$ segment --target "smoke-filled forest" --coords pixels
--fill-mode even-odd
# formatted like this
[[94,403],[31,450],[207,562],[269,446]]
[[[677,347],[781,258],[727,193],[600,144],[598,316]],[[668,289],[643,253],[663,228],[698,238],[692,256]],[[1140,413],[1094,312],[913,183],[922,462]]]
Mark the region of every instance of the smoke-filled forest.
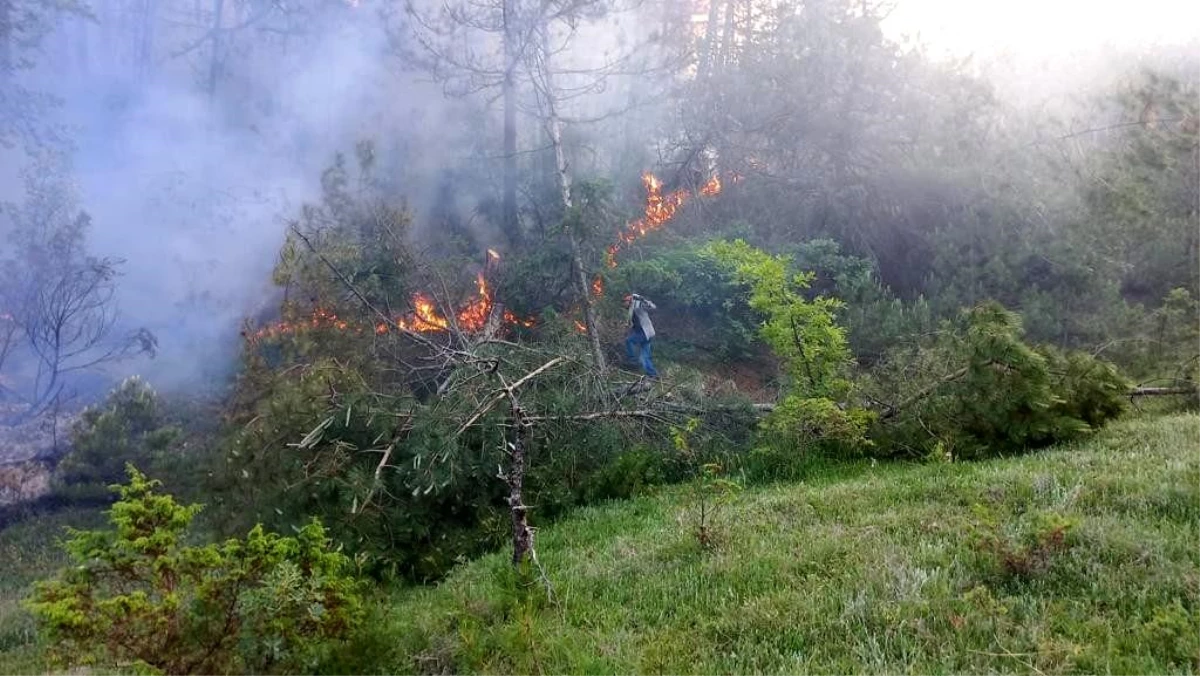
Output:
[[1200,668],[1200,32],[1189,4],[1016,3],[970,25],[958,4],[916,0],[0,0],[0,673],[1196,673]]

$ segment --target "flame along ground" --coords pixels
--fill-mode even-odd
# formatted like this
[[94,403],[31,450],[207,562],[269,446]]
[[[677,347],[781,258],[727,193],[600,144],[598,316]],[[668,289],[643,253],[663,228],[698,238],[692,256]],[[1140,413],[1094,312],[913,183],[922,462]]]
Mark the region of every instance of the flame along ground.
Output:
[[[693,195],[687,189],[679,189],[664,195],[661,180],[647,171],[641,179],[647,191],[647,201],[643,216],[627,224],[624,229],[617,233],[617,241],[606,250],[606,263],[609,268],[615,268],[617,264],[616,255],[624,247],[659,229],[674,217]],[[698,194],[702,196],[713,196],[721,193],[722,185],[719,177],[715,176],[698,189]]]
[[[643,216],[629,223],[617,233],[617,241],[606,250],[606,263],[609,268],[616,268],[616,255],[626,246],[663,227],[694,196],[689,190],[679,189],[663,195],[661,180],[647,171],[641,178],[647,191],[646,205]],[[412,312],[394,319],[395,326],[406,330],[423,333],[443,332],[452,329],[452,321],[440,312],[434,299],[423,291],[412,295]],[[465,303],[453,316],[456,329],[468,333],[477,333],[486,326],[495,306],[494,297],[483,272],[476,277],[476,296]],[[302,328],[332,328],[363,333],[363,327],[350,327],[348,323],[326,310],[318,308],[307,321],[279,322],[262,328],[247,337],[254,341],[293,333]],[[505,324],[527,327],[535,326],[536,319],[519,317],[506,309],[501,316]],[[696,192],[701,196],[715,196],[722,191],[722,182],[715,175]],[[604,296],[604,280],[597,274],[591,282],[591,293],[596,299]],[[373,328],[377,335],[388,334],[392,329],[387,322],[379,322]],[[500,260],[500,254],[488,248],[486,268]],[[574,319],[575,330],[586,333],[586,325]],[[737,182],[741,176],[733,175],[733,181]]]
[[[412,296],[412,312],[394,319],[394,325],[400,329],[422,333],[449,331],[453,325],[465,333],[476,333],[484,328],[492,315],[495,304],[493,294],[483,273],[478,273],[476,281],[477,295],[466,302],[453,316],[453,322],[439,311],[434,299],[421,291]],[[292,334],[302,329],[331,328],[363,334],[365,329],[360,326],[351,327],[349,323],[323,308],[317,308],[308,319],[297,322],[278,322],[262,328],[247,337],[254,341]],[[501,318],[505,324],[532,327],[535,323],[534,319],[521,317],[505,309]],[[383,335],[392,331],[392,324],[380,322],[373,327],[375,335]],[[498,260],[499,256],[489,249],[489,256]]]

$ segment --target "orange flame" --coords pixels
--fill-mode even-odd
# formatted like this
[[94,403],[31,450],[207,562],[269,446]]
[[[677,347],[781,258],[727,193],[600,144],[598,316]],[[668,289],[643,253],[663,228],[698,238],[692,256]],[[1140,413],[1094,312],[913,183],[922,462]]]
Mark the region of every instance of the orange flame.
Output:
[[407,317],[400,317],[395,320],[395,324],[401,328],[416,332],[433,332],[449,330],[449,321],[437,311],[435,302],[429,296],[419,292],[413,296],[413,312]]
[[500,260],[500,255],[493,249],[487,249],[487,253],[490,258],[494,260]]
[[530,328],[536,325],[536,319],[532,318],[521,318],[511,311],[505,310],[503,318],[507,323],[521,326],[526,328]]
[[603,296],[604,290],[603,280],[598,274],[592,281],[591,289],[593,296],[598,298]]
[[477,277],[478,298],[470,302],[457,313],[456,318],[460,329],[469,332],[476,332],[484,328],[491,313],[493,305],[493,300],[485,279],[480,273]]
[[[392,321],[400,329],[421,333],[449,331],[451,324],[448,318],[439,311],[433,298],[421,291],[412,296],[413,311]],[[460,330],[474,334],[485,328],[494,311],[495,305],[493,294],[482,272],[476,278],[477,296],[470,300],[454,314],[455,322]],[[282,321],[262,328],[246,337],[253,341],[292,334],[303,328],[333,328],[343,331],[351,329],[349,323],[324,309],[318,308],[307,321],[293,322]],[[528,328],[537,325],[534,318],[522,318],[507,309],[502,315],[503,322]],[[380,321],[372,326],[375,335],[385,335],[391,331],[392,323]],[[354,327],[354,332],[362,334],[364,328]]]
[[[647,191],[647,201],[643,216],[627,224],[624,230],[618,232],[618,240],[606,250],[606,264],[611,268],[617,265],[616,254],[624,247],[660,228],[674,217],[678,211],[693,195],[685,189],[679,189],[663,196],[661,181],[648,171],[642,179]],[[721,193],[722,185],[719,177],[713,177],[698,190],[700,196],[713,196]]]
[[[307,321],[292,322],[284,321],[263,327],[248,336],[251,340],[259,340],[297,333],[301,330],[311,328],[332,328],[342,331],[350,330],[351,328],[348,322],[337,317],[337,315],[323,308],[316,308]],[[354,331],[361,334],[362,328],[355,328]]]
[[574,320],[574,325],[577,331],[581,333],[586,333],[587,329],[585,324],[577,320]]

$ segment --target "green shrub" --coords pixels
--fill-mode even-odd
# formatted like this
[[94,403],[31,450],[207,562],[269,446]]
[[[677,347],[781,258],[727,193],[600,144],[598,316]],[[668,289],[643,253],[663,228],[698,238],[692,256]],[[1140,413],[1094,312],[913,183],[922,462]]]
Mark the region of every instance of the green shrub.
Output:
[[721,263],[711,251],[703,247],[686,246],[669,250],[644,260],[626,262],[615,270],[611,284],[652,298],[660,309],[655,318],[656,326],[673,339],[663,345],[664,354],[704,358],[725,360],[744,359],[753,355],[757,320],[744,299],[744,294],[731,269]]
[[315,520],[297,531],[296,537],[280,537],[255,526],[244,539],[206,545],[188,545],[190,524],[201,506],[177,504],[171,496],[154,493],[157,484],[129,466],[129,484],[115,487],[121,498],[109,512],[111,530],[73,531],[65,547],[73,563],[54,579],[38,583],[28,604],[51,642],[52,659],[67,664],[129,664],[169,674],[254,672],[259,673],[299,673],[311,671],[356,629],[362,614],[361,599],[346,556],[332,549],[323,527]]
[[992,301],[963,312],[957,324],[946,326],[932,344],[892,352],[886,365],[876,371],[870,398],[890,403],[870,432],[882,453],[927,457],[946,454],[955,459],[971,459],[1016,453],[1076,438],[1104,424],[1123,411],[1129,386],[1112,365],[1085,353],[1033,346],[1024,341],[1020,317]]
[[737,280],[750,288],[749,306],[764,318],[759,334],[782,361],[788,380],[788,393],[760,426],[760,445],[750,463],[756,474],[771,469],[791,477],[798,469],[791,465],[807,462],[803,456],[814,453],[856,456],[871,445],[865,435],[872,416],[869,411],[844,403],[854,388],[849,374],[853,362],[844,329],[836,322],[836,313],[846,306],[842,301],[822,295],[805,298],[816,276],[811,272],[792,273],[788,257],[770,255],[739,240],[734,242],[715,242],[708,248],[719,262],[731,270]]
[[765,417],[760,424],[758,442],[745,460],[747,475],[756,480],[798,480],[804,477],[816,458],[844,458],[861,456],[870,452],[875,444],[865,436],[875,414],[865,409],[841,406],[826,398],[806,398],[790,395],[783,398],[772,412]]
[[642,446],[631,449],[621,452],[608,462],[602,465],[588,479],[583,489],[583,502],[588,503],[608,499],[628,499],[645,493],[651,488],[668,482],[670,470],[662,452]]
[[996,510],[987,505],[977,503],[972,506],[973,522],[968,531],[971,546],[970,565],[978,574],[982,583],[1004,585],[1021,585],[1046,575],[1058,564],[1062,564],[1070,549],[1078,544],[1077,519],[1052,511],[1032,511],[1014,515],[1006,510]]
[[166,423],[157,394],[146,382],[135,376],[127,379],[111,392],[101,404],[86,409],[72,427],[71,450],[58,465],[57,474],[60,491],[67,487],[69,493],[84,490],[100,491],[104,487],[122,480],[127,462],[144,467],[155,464],[180,435],[179,429]]
[[705,249],[733,274],[735,279],[749,287],[748,305],[763,318],[758,332],[761,338],[783,362],[792,392],[807,397],[840,398],[849,390],[848,371],[853,362],[847,343],[844,329],[837,325],[834,313],[845,305],[837,299],[821,295],[809,300],[804,295],[815,276],[809,272],[792,273],[788,257],[771,255],[738,240],[731,242],[714,242]]
[[874,363],[893,345],[911,336],[926,333],[934,328],[933,310],[923,296],[907,303],[896,297],[879,280],[875,262],[871,259],[844,253],[836,240],[822,238],[805,241],[790,249],[797,267],[814,274],[807,292],[810,297],[821,294],[837,298],[845,304],[836,311],[837,322],[845,328],[848,343],[857,361],[862,364]]
[[1128,407],[1128,395],[1131,384],[1112,363],[1097,358],[1085,352],[1063,350],[1047,345],[1037,347],[1038,353],[1045,359],[1058,399],[1050,410],[1061,416],[1082,421],[1091,429],[1099,428],[1108,421],[1120,416]]

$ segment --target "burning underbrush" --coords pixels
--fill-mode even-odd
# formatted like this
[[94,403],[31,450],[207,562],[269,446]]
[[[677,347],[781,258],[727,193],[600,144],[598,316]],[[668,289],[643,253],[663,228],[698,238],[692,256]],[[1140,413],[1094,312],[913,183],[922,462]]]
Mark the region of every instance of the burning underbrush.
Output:
[[[473,292],[456,306],[438,300],[434,294],[424,290],[413,293],[409,299],[410,309],[406,312],[389,318],[349,319],[328,308],[318,306],[307,317],[274,322],[255,329],[247,328],[242,335],[250,342],[268,341],[310,330],[323,329],[365,335],[369,333],[380,336],[396,332],[424,334],[449,333],[471,335],[483,333],[494,334],[513,328],[533,328],[540,322],[537,317],[518,315],[498,302],[490,278],[499,266],[500,256],[494,249],[487,249],[484,270],[476,275]],[[647,194],[642,216],[628,223],[616,233],[615,242],[605,250],[605,263],[610,269],[617,267],[617,256],[626,247],[663,227],[676,216],[684,205],[696,197],[712,197],[722,192],[722,180],[715,176],[695,191],[679,189],[664,194],[662,181],[648,171],[642,178]],[[592,298],[598,300],[605,296],[605,279],[597,273],[592,279],[589,290]],[[586,326],[578,319],[582,313],[577,305],[567,310],[576,331],[585,334]]]
[[505,327],[521,327],[530,328],[536,325],[536,319],[521,317],[497,303],[484,273],[478,273],[475,292],[451,312],[446,312],[433,296],[426,292],[415,292],[411,298],[412,309],[407,313],[393,317],[390,321],[374,321],[347,319],[326,308],[318,307],[306,318],[295,321],[281,321],[266,325],[254,331],[246,331],[242,334],[251,342],[269,340],[313,329],[328,329],[362,335],[370,332],[376,335],[385,335],[396,331],[427,334],[452,332],[467,334],[476,334],[490,328],[498,331]]
[[642,178],[647,193],[646,204],[643,215],[627,224],[617,235],[617,240],[606,250],[606,263],[609,268],[615,268],[617,264],[617,254],[625,247],[661,228],[676,216],[680,209],[695,196],[712,197],[722,192],[722,183],[720,177],[714,176],[694,193],[685,189],[679,189],[663,194],[663,181],[647,171]]

